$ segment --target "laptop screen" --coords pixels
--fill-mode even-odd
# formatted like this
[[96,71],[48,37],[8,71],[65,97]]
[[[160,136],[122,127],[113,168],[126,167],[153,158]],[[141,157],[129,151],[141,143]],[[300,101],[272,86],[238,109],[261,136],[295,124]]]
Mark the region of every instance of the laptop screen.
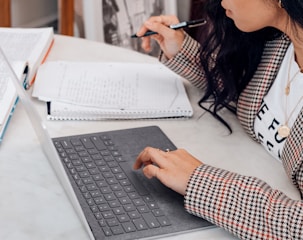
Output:
[[23,87],[21,82],[18,79],[13,69],[11,64],[5,55],[1,47],[0,48],[0,61],[1,67],[6,73],[8,78],[14,85],[17,91],[18,96],[26,111],[31,123],[32,124],[42,148],[44,152],[55,172],[59,180],[67,194],[81,220],[93,240],[90,229],[86,221],[80,206],[77,200],[74,192],[59,158],[59,157],[50,137],[45,123],[42,119],[37,111],[31,102],[30,97],[26,91]]

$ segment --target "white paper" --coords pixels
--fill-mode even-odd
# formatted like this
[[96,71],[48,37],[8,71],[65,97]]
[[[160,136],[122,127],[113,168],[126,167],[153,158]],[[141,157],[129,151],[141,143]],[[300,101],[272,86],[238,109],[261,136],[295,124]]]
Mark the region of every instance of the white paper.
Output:
[[[16,99],[17,93],[9,74],[5,63],[0,62],[0,126],[6,124],[6,120],[9,113],[10,115],[10,110]],[[15,72],[16,76],[17,74],[18,79],[21,79],[23,75],[24,69],[27,63],[19,61],[16,61],[12,63],[12,67]]]
[[122,109],[141,109],[147,107],[157,109],[166,109],[171,107],[179,96],[186,93],[183,90],[182,79],[177,75],[160,64],[117,63],[102,63],[54,62],[47,62],[40,67],[37,74],[35,86],[33,92],[33,96],[45,101],[58,101],[92,107]]

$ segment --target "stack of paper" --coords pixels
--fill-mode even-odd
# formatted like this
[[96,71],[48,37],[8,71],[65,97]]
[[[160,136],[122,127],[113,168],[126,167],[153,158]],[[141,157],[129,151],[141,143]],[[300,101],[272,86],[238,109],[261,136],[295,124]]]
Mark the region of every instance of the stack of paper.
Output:
[[22,83],[25,88],[28,88],[33,83],[37,68],[43,61],[52,45],[54,34],[52,28],[0,28],[0,46],[6,58],[10,63],[9,67],[3,59],[0,63],[0,142],[3,140],[4,134],[8,126],[8,124],[13,113],[18,99],[17,93],[10,76],[8,68],[12,68],[14,71],[17,77]]
[[146,118],[189,117],[194,113],[189,101],[181,78],[161,64],[122,63],[114,62],[110,63],[96,62],[47,62],[39,68],[34,88],[33,95],[43,101],[48,102],[48,118],[62,120],[66,119],[73,120],[123,119]]

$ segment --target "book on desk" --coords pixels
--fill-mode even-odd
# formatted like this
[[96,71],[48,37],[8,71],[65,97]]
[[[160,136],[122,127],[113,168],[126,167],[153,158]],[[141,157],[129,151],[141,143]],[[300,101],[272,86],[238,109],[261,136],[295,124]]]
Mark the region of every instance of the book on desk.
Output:
[[[38,66],[43,62],[49,51],[52,45],[54,37],[53,28],[0,28],[0,46],[9,62],[17,77],[26,89],[30,87],[33,84]],[[17,91],[14,86],[6,69],[0,67],[0,141],[1,143],[15,109],[18,99]]]
[[48,103],[48,119],[55,120],[92,120],[115,119],[136,119],[159,118],[192,117],[193,111],[183,84],[182,78],[161,64],[109,62],[77,62],[57,61],[55,62],[47,62],[39,67],[35,84],[33,91],[32,96]]

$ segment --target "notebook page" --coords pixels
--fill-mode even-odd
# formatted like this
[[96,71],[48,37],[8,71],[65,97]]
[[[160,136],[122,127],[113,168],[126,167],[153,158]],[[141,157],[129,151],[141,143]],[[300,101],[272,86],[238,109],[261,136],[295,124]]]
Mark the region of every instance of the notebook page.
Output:
[[45,101],[56,101],[75,104],[74,105],[95,107],[105,109],[169,109],[174,103],[181,93],[187,97],[185,92],[182,92],[182,79],[177,75],[160,64],[117,63],[81,63],[59,62],[48,62],[40,67],[38,72],[34,89],[33,96]]
[[[5,124],[6,124],[7,115],[10,114],[10,110],[15,102],[16,101],[17,93],[15,88],[13,84],[9,79],[9,75],[4,65],[0,64],[0,127]],[[23,72],[26,65],[26,62],[16,61],[12,63],[12,67],[15,72],[16,76],[20,79],[22,78]]]
[[0,44],[5,54],[10,61],[26,61],[29,65],[30,70],[30,74],[29,78],[32,79],[33,76],[37,67],[40,63],[45,55],[49,47],[49,45],[53,37],[53,28],[0,28]]

